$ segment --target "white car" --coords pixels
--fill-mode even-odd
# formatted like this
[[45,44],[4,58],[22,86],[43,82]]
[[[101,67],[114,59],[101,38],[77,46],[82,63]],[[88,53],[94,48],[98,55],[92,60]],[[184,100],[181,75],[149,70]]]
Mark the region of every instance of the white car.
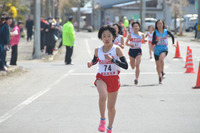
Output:
[[145,30],[147,31],[149,26],[153,26],[155,29],[155,24],[157,20],[158,19],[152,18],[145,18]]
[[[157,20],[158,19],[152,18],[145,18],[145,25],[144,30],[147,31],[148,31],[148,28],[149,26],[153,26],[155,30],[155,24]],[[141,21],[142,20],[138,19],[138,22],[141,23]]]

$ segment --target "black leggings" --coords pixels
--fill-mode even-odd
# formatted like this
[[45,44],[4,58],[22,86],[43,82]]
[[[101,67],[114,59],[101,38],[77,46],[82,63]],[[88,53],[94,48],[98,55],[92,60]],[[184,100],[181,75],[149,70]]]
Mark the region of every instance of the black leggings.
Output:
[[[159,54],[159,56],[154,54],[154,57],[156,61],[158,61],[160,56]],[[166,57],[168,53],[168,51],[164,51],[160,53],[165,53]]]
[[46,53],[49,55],[53,55],[53,48],[55,47],[51,46],[47,46],[46,49]]
[[18,50],[18,45],[14,45],[13,47],[12,45],[12,52],[11,56],[10,65],[17,65],[16,62],[17,62]]

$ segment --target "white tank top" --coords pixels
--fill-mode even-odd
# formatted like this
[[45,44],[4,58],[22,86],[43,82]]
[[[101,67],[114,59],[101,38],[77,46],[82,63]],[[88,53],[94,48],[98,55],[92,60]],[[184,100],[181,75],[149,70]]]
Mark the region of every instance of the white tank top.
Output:
[[142,34],[140,31],[138,36],[137,34],[136,34],[132,32],[131,35],[130,44],[134,46],[135,47],[131,47],[131,49],[140,49],[142,45]]
[[115,38],[114,43],[115,45],[119,45],[120,42],[121,44],[121,36],[123,35],[117,34],[119,35]]
[[109,55],[117,60],[119,60],[119,58],[116,53],[116,48],[119,46],[114,45],[113,46],[110,50],[109,52],[105,53],[103,51],[103,46],[102,46],[98,49],[98,53],[99,65],[98,72],[104,76],[111,76],[118,75],[120,70],[120,69],[117,65],[110,61],[106,59],[105,58],[104,54],[108,54]]
[[147,40],[152,42],[153,37],[153,33],[155,32],[150,33],[149,31],[147,34]]

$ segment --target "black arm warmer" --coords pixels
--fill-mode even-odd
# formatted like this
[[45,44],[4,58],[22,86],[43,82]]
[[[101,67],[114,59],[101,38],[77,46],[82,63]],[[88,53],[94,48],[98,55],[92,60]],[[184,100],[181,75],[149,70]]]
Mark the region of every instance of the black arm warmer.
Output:
[[[125,69],[128,69],[128,64],[124,55],[123,57],[120,57],[120,61],[117,60],[113,58],[111,61],[116,64],[118,66]],[[121,61],[121,62],[120,62]]]
[[154,32],[153,35],[152,44],[154,45],[158,43],[158,41],[156,41],[156,32]]
[[96,57],[95,54],[92,60],[93,65],[97,64],[98,60],[98,57]]
[[174,38],[173,34],[169,31],[167,31],[168,35],[172,37],[172,44],[174,44]]

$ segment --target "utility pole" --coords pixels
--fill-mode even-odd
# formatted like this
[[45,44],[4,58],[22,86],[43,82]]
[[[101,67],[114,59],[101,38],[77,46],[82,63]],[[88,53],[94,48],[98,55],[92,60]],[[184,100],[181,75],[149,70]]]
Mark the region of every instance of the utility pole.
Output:
[[145,30],[145,21],[146,7],[146,1],[144,0],[140,0],[140,5],[141,7],[140,12],[141,26],[141,31],[144,32]]
[[197,38],[200,39],[200,0],[198,0],[198,18],[197,31]]
[[40,18],[41,10],[40,5],[41,7],[40,3],[41,4],[40,0],[35,0],[35,16],[34,14],[35,21],[35,25],[34,40],[34,46],[33,55],[33,59],[36,59],[41,58],[40,45]]

